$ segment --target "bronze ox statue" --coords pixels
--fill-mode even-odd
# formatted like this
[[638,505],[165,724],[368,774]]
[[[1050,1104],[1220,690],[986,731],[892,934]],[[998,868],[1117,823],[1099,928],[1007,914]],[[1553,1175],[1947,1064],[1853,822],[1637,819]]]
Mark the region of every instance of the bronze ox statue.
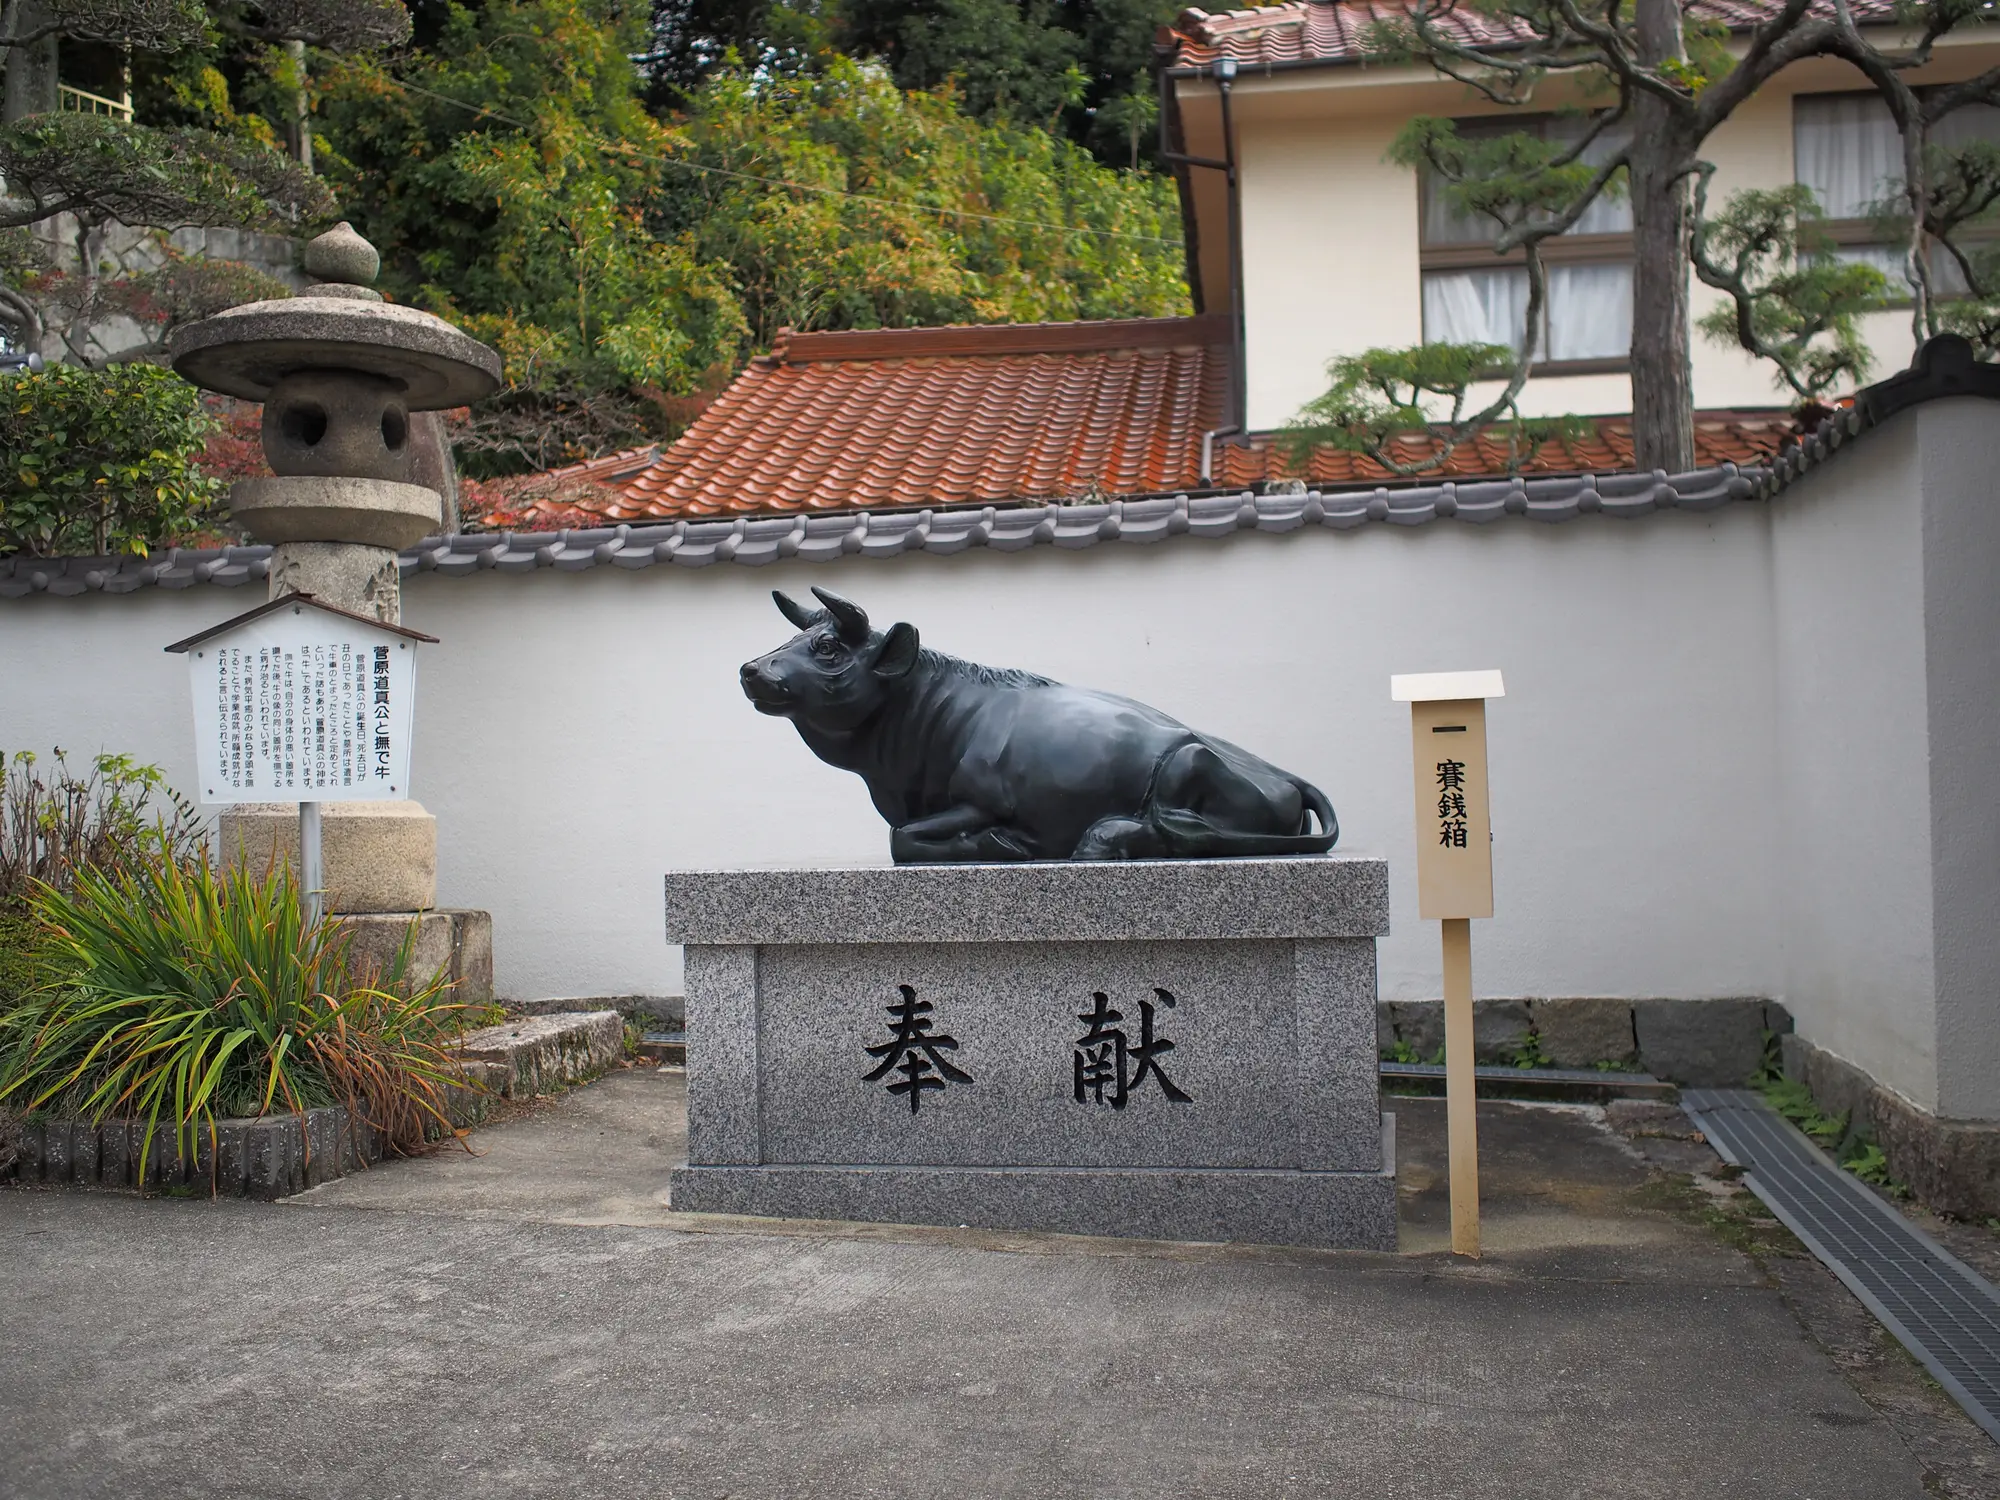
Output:
[[1157,710],[1114,694],[1063,685],[1023,671],[988,668],[925,649],[907,622],[874,632],[862,607],[815,587],[822,609],[812,610],[775,591],[777,607],[800,632],[784,646],[741,667],[742,690],[759,712],[792,720],[809,749],[826,763],[860,774],[891,831],[891,854],[897,863],[1233,857],[1326,852],[1339,837],[1333,809],[1319,789],[1225,741],[1193,731]]

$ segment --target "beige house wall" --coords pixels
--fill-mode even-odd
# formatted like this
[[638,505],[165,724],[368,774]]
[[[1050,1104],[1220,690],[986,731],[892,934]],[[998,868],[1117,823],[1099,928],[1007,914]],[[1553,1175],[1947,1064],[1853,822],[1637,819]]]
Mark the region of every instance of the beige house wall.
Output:
[[[1415,114],[1469,115],[1496,112],[1461,88],[1410,69],[1345,67],[1239,77],[1235,97],[1242,197],[1248,420],[1252,430],[1279,427],[1326,386],[1325,367],[1336,356],[1417,343],[1422,335],[1417,174],[1384,159],[1397,131]],[[1746,187],[1778,187],[1793,180],[1792,101],[1795,94],[1862,89],[1862,77],[1842,63],[1817,61],[1796,66],[1746,105],[1710,138],[1705,155],[1716,167],[1711,203]],[[1693,352],[1696,400],[1703,409],[1773,407],[1791,404],[1768,365],[1696,333]],[[1525,390],[1521,407],[1529,414],[1629,412],[1630,380],[1623,373],[1537,378]],[[1907,364],[1913,348],[1908,313],[1896,309],[1868,316],[1865,325],[1877,379]],[[1915,75],[1921,81],[1948,81],[2000,60],[2000,47],[1982,41],[1941,48],[1941,61]],[[1222,149],[1213,118],[1213,84],[1198,79],[1181,84],[1182,107],[1199,150]],[[1726,299],[1696,281],[1693,298],[1696,317]],[[1209,275],[1211,311],[1226,307],[1219,278]]]

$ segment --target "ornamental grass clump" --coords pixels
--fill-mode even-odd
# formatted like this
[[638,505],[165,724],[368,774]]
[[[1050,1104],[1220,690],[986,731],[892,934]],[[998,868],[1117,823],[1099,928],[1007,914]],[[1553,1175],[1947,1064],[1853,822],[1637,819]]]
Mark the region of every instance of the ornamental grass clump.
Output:
[[0,1016],[0,1106],[146,1122],[146,1151],[161,1124],[173,1125],[183,1160],[206,1138],[213,1163],[216,1120],[344,1105],[354,1126],[373,1128],[387,1152],[412,1155],[453,1134],[447,1108],[451,1091],[465,1082],[455,1052],[466,1018],[442,974],[418,975],[412,965],[415,926],[384,973],[352,971],[348,932],[332,917],[310,920],[289,868],[216,870],[204,849],[192,860],[178,859],[162,844],[145,868],[116,871],[78,870],[68,892],[38,884],[31,911],[42,933],[43,982]]

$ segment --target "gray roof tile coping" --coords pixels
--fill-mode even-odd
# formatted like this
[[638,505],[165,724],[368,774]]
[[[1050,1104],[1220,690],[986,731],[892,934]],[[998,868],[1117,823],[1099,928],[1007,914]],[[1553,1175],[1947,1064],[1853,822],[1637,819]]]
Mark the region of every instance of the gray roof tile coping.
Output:
[[675,871],[665,875],[666,938],[671,942],[724,946],[819,943],[1122,941],[1156,939],[1307,939],[1381,936],[1389,930],[1387,862],[1374,857],[1331,855],[1277,858]]
[[[1595,512],[1628,519],[1663,509],[1706,511],[1734,501],[1760,499],[1770,487],[1770,471],[1726,465],[1679,475],[1624,473],[1281,495],[1173,496],[1085,505],[993,506],[977,510],[847,513],[534,532],[469,533],[425,539],[400,553],[401,572],[463,577],[483,572],[583,571],[606,565],[630,569],[666,564],[699,568],[723,561],[749,567],[795,558],[821,563],[855,555],[880,558],[922,552],[946,556],[976,546],[1009,553],[1047,544],[1077,550],[1112,541],[1144,545],[1182,536],[1215,539],[1246,531],[1285,533],[1313,525],[1341,531],[1377,522],[1411,527],[1446,518],[1480,525],[1512,516],[1557,523]],[[0,599],[34,594],[128,593],[146,587],[237,586],[268,575],[270,547],[251,545],[125,557],[0,559]]]
[[[2000,400],[2000,366],[1977,363],[1966,341],[1947,335],[1927,342],[1913,367],[1858,393],[1853,407],[1833,412],[1816,431],[1761,466],[1727,464],[1670,475],[1662,471],[1516,478],[1275,494],[1178,495],[1081,505],[996,505],[980,509],[837,513],[518,533],[474,533],[429,538],[400,553],[401,571],[459,577],[485,572],[583,571],[606,565],[634,569],[664,564],[702,568],[722,561],[751,567],[794,558],[823,563],[849,556],[890,557],[919,552],[947,555],[975,547],[1011,552],[1047,545],[1079,550],[1112,541],[1144,545],[1182,536],[1217,539],[1245,531],[1284,533],[1315,526],[1341,531],[1373,524],[1420,526],[1444,519],[1480,525],[1513,517],[1556,524],[1595,514],[1630,520],[1664,510],[1706,512],[1738,501],[1768,500],[1888,416],[1924,401],[1954,394]],[[129,593],[145,587],[238,586],[268,575],[270,547],[245,546],[132,557],[0,559],[0,600],[36,594]]]

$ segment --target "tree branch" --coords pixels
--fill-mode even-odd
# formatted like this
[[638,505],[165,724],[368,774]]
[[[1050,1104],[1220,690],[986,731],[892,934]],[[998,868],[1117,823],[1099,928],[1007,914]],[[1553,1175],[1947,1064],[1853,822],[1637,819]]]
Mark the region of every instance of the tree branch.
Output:
[[30,300],[12,288],[0,285],[0,317],[13,323],[20,342],[31,352],[37,351],[43,338],[45,330],[39,311]]

